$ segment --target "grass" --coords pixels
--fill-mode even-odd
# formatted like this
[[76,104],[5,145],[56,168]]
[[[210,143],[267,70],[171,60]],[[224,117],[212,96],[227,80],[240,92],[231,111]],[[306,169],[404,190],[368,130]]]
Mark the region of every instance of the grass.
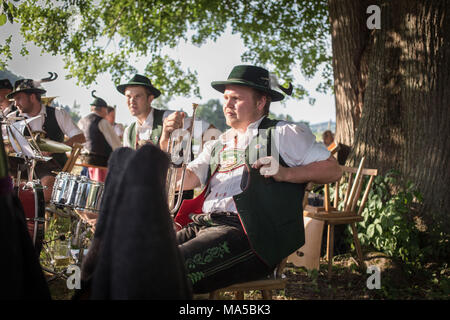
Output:
[[[349,253],[335,257],[333,265],[333,277],[328,280],[328,266],[326,261],[321,258],[320,270],[308,271],[304,268],[288,264],[285,269],[285,274],[287,278],[287,284],[284,290],[274,291],[273,300],[372,300],[376,299],[391,300],[449,300],[450,296],[449,285],[450,270],[447,265],[430,264],[423,270],[419,270],[412,276],[405,273],[399,264],[385,255],[377,253],[367,254],[365,261],[367,265],[376,264],[380,269],[381,288],[369,290],[367,286],[367,280],[370,274],[363,272],[358,268],[354,259]],[[59,279],[49,283],[52,296],[55,300],[65,300],[71,298],[73,291],[68,290],[63,279]],[[256,300],[262,298],[260,291],[251,291],[244,294],[245,300]],[[226,292],[220,294],[220,299],[228,300],[235,298],[232,292]],[[206,299],[208,296],[203,296],[199,299]]]
[[[400,299],[405,300],[450,300],[450,269],[447,262],[430,262],[421,267],[407,268],[400,262],[380,252],[370,252],[368,248],[362,248],[366,251],[365,258],[366,266],[375,265],[381,270],[380,277],[381,289],[367,289],[367,279],[371,276],[364,270],[360,270],[352,254],[348,253],[335,256],[333,260],[333,277],[328,280],[328,262],[321,258],[319,270],[309,271],[302,267],[298,267],[288,263],[284,272],[287,278],[287,284],[285,289],[274,292],[273,299],[280,300],[319,300],[323,299],[332,300],[367,300],[378,299],[395,300]],[[53,300],[70,300],[75,291],[67,289],[66,279],[56,279],[48,283]],[[58,218],[50,223],[52,224],[46,234],[46,241],[62,233],[67,233],[70,229],[71,223],[70,219]],[[244,293],[244,299],[261,299],[261,294],[258,290]],[[221,294],[221,299],[232,299],[235,295],[227,292]],[[47,278],[50,279],[51,275],[46,273]]]

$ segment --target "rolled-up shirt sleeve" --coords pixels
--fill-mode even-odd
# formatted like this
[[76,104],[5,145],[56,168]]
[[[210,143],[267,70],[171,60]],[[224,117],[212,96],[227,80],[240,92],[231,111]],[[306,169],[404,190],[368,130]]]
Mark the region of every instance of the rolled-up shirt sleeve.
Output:
[[203,187],[205,185],[207,177],[210,164],[211,153],[214,145],[218,141],[212,140],[205,143],[202,150],[195,160],[191,161],[188,165],[187,168],[195,174],[199,179]]
[[104,136],[106,140],[113,150],[122,146],[122,145],[119,138],[115,132],[113,127],[111,125],[106,119],[101,119],[98,125],[99,129],[102,133]]
[[323,144],[316,142],[315,137],[307,125],[289,123],[281,120],[277,125],[275,132],[278,137],[275,137],[275,143],[280,155],[289,167],[292,167],[309,164],[313,162],[327,160],[331,154]]
[[55,117],[59,126],[64,134],[70,138],[83,133],[79,127],[75,124],[70,115],[70,114],[63,110],[59,108],[55,108]]

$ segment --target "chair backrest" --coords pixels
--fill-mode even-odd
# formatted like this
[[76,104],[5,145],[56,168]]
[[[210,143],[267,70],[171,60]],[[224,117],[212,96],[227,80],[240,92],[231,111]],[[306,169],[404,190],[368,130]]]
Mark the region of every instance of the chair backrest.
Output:
[[83,146],[80,144],[75,143],[72,147],[71,153],[62,170],[60,171],[65,172],[71,172],[73,168],[80,153]]
[[[350,212],[354,212],[357,206],[361,193],[364,182],[364,177],[368,175],[369,179],[364,190],[363,196],[359,205],[359,211],[355,214],[360,215],[367,200],[374,178],[377,175],[378,169],[367,169],[363,167],[365,162],[365,157],[363,157],[358,167],[353,167],[341,166],[343,173],[343,177],[335,183],[335,190],[333,207],[337,209],[339,205],[339,201],[343,201],[343,211]],[[329,186],[327,184],[324,191],[329,194],[325,194],[325,210],[329,212],[329,203],[326,203],[330,200],[329,193]],[[344,198],[340,198],[340,192],[339,192],[341,184],[347,182]]]

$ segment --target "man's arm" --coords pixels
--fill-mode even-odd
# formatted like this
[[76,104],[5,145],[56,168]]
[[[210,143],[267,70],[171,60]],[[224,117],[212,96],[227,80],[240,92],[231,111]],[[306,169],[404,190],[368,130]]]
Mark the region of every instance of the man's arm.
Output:
[[78,126],[75,124],[69,114],[63,110],[59,108],[55,108],[55,115],[58,125],[64,134],[70,138],[66,141],[64,143],[70,146],[72,146],[76,143],[82,144],[86,142],[85,136]]
[[98,127],[99,127],[100,132],[101,131],[109,145],[111,146],[112,150],[114,150],[122,146],[121,142],[119,138],[115,132],[114,129],[106,119],[102,119],[99,123]]
[[83,133],[80,133],[70,138],[64,142],[67,145],[72,146],[76,143],[82,144],[86,142],[86,141],[85,137]]
[[[191,190],[200,186],[201,184],[200,180],[194,172],[188,169],[186,169],[186,171],[184,181],[184,190]],[[175,189],[179,190],[181,185],[181,180],[182,170],[178,168],[177,173],[177,188]]]
[[323,184],[337,181],[342,175],[342,170],[337,161],[332,155],[328,159],[321,161],[317,161],[303,166],[291,167],[284,167],[278,164],[274,158],[270,157],[265,157],[257,160],[252,166],[254,168],[260,170],[261,175],[267,178],[271,177],[280,182],[303,183],[312,182],[318,184]]

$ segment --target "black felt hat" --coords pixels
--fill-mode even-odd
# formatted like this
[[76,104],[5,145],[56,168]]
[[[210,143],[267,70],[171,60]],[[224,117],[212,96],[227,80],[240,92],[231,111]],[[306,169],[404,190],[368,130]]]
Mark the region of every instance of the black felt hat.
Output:
[[56,73],[52,72],[47,72],[51,75],[49,77],[38,80],[28,79],[20,79],[15,82],[14,86],[14,90],[7,95],[6,98],[9,99],[13,98],[14,95],[21,92],[30,93],[35,93],[42,94],[46,93],[46,90],[41,87],[41,83],[50,82],[55,80],[59,77]]
[[11,83],[8,79],[0,79],[0,89],[8,89],[13,90],[13,87]]
[[273,90],[270,84],[270,76],[268,70],[263,68],[251,65],[239,65],[235,66],[229,75],[227,80],[221,81],[215,81],[211,82],[211,86],[215,89],[223,93],[226,85],[240,85],[250,87],[260,91],[268,93],[272,100],[273,101],[279,101],[284,99],[284,95],[277,91]]
[[138,74],[135,74],[132,79],[130,79],[128,83],[119,85],[118,84],[117,89],[120,93],[124,94],[125,90],[127,86],[143,86],[149,88],[156,99],[161,93],[158,89],[153,86],[150,80],[146,77],[142,75]]
[[42,94],[46,93],[46,90],[40,87],[39,88],[39,83],[37,83],[32,79],[20,79],[15,82],[14,86],[14,90],[7,95],[6,98],[9,99],[13,98],[15,94],[22,92],[29,93],[37,93]]
[[91,93],[91,94],[94,99],[94,100],[91,104],[91,106],[102,107],[108,107],[108,106],[105,100],[101,98],[96,96],[95,94],[96,90],[93,90]]

